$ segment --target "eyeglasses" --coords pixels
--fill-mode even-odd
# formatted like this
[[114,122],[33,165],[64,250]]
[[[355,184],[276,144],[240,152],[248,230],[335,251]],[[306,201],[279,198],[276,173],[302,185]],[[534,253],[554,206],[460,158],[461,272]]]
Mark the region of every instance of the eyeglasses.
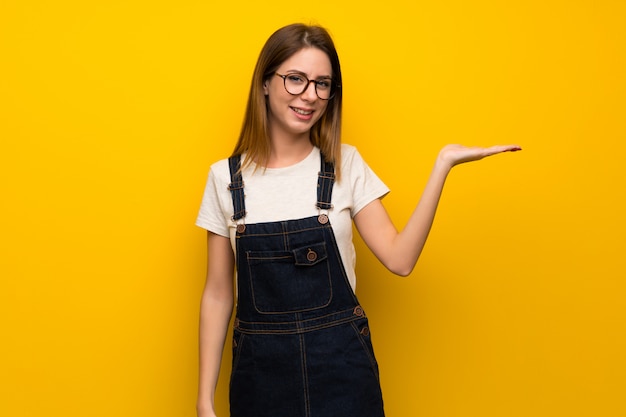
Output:
[[331,78],[325,78],[317,80],[309,80],[304,74],[294,73],[284,75],[277,73],[274,75],[283,78],[285,90],[292,95],[299,95],[304,93],[312,82],[314,84],[316,95],[322,100],[329,100],[334,96],[336,89],[341,87],[338,85],[334,84]]

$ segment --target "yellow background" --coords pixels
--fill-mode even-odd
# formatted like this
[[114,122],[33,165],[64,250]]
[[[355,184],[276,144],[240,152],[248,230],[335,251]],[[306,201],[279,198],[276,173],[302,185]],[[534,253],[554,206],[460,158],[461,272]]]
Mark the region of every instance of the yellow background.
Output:
[[[345,103],[344,141],[355,145],[393,192],[384,200],[398,227],[406,221],[423,187],[439,147],[451,142],[480,145],[520,143],[525,151],[455,168],[449,179],[430,240],[414,273],[406,280],[387,273],[359,241],[358,294],[370,315],[388,417],[425,416],[626,416],[626,312],[624,306],[626,103],[626,3],[620,0],[420,1],[349,2],[333,1],[298,2],[2,0],[0,8],[0,416],[193,416],[196,396],[198,307],[205,274],[205,233],[193,225],[210,163],[229,154],[238,133],[254,64],[264,40],[278,27],[296,21],[317,22],[331,29],[343,63]],[[227,416],[227,353],[217,403],[220,416]]]

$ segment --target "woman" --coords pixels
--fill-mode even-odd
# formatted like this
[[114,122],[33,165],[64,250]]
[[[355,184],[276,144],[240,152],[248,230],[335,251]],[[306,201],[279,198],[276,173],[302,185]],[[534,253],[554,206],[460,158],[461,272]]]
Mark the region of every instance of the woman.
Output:
[[230,391],[231,417],[317,417],[384,416],[377,366],[370,339],[367,318],[354,293],[355,279],[355,256],[352,241],[352,220],[367,246],[391,272],[405,277],[412,271],[426,241],[447,174],[454,165],[502,152],[521,149],[513,145],[478,149],[449,144],[441,150],[420,201],[404,229],[398,233],[380,200],[389,190],[367,166],[354,147],[340,144],[342,82],[339,60],[331,38],[323,28],[298,24],[281,28],[267,40],[255,68],[243,127],[232,157],[212,165],[197,224],[208,230],[208,274],[201,305],[198,416],[214,417],[213,400],[227,330],[234,303],[233,274],[237,269],[237,313],[234,325],[233,362]]

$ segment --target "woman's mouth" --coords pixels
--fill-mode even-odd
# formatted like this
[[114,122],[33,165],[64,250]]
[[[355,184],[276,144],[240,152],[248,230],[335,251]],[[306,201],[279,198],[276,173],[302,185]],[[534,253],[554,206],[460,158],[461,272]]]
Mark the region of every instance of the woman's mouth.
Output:
[[296,113],[303,116],[308,116],[312,114],[313,112],[313,110],[307,110],[299,108],[293,107],[290,108]]

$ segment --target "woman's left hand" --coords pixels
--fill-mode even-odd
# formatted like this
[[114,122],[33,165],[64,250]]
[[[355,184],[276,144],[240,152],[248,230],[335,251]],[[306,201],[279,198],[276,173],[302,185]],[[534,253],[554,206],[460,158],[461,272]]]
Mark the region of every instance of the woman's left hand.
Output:
[[447,145],[441,149],[438,159],[442,162],[449,168],[467,162],[476,161],[489,156],[505,152],[509,152],[520,151],[522,148],[518,145],[500,145],[489,147],[468,147],[456,144],[450,144],[452,145]]

